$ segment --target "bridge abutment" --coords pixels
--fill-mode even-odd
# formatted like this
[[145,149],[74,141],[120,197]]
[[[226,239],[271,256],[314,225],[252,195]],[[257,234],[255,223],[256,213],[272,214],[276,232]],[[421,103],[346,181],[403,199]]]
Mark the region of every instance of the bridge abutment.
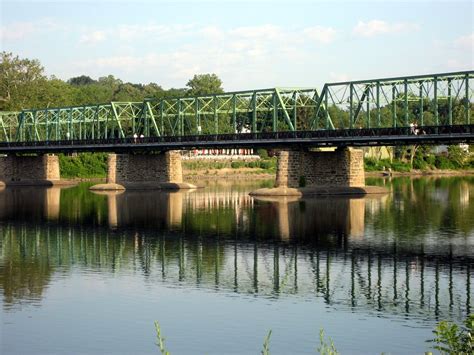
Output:
[[274,188],[260,189],[251,193],[256,196],[275,195],[292,196],[315,195],[384,193],[385,189],[369,186],[365,187],[365,175],[363,154],[363,150],[348,148],[344,148],[331,151],[287,150],[283,150],[278,153],[278,159],[275,186]]
[[60,182],[60,176],[59,159],[57,155],[44,154],[46,155],[28,156],[21,156],[11,155],[0,157],[0,180],[7,185],[52,185]]
[[181,160],[181,156],[179,151],[168,151],[163,153],[146,155],[134,154],[110,154],[108,157],[108,168],[106,184],[95,185],[90,189],[101,190],[140,189],[179,189],[194,188],[197,186],[183,182]]

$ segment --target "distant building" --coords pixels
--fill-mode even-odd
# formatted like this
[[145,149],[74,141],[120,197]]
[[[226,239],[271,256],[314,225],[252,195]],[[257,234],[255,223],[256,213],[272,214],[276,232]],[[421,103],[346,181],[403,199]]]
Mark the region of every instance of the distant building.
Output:
[[[444,155],[448,154],[448,145],[436,145],[438,146],[433,146],[432,150],[431,150],[433,154],[438,155]],[[466,153],[469,152],[469,145],[464,143],[460,143],[459,146],[462,150],[466,152]]]

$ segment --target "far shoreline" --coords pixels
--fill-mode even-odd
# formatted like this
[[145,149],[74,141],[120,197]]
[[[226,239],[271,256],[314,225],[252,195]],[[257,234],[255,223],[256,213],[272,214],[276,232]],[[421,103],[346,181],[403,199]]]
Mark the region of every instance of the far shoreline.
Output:
[[[275,179],[275,173],[253,171],[253,169],[246,168],[240,169],[227,169],[210,169],[205,171],[193,170],[189,170],[183,171],[183,179],[189,181],[204,180],[208,181],[219,180],[243,180],[247,181],[252,180],[258,180],[258,181]],[[417,170],[415,169],[408,172],[402,172],[394,171],[390,172],[384,171],[365,171],[365,177],[368,178],[403,177],[440,177],[463,176],[474,176],[474,169],[454,170]],[[77,177],[73,178],[66,178],[61,180],[77,183],[84,182],[105,182],[107,178],[93,177],[89,178],[83,177]]]

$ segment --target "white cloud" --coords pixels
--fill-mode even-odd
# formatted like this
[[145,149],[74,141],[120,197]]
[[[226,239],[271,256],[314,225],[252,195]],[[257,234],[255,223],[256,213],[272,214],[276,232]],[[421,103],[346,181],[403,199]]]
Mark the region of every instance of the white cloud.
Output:
[[325,44],[332,42],[333,42],[336,36],[337,32],[334,28],[329,27],[325,27],[317,26],[316,27],[312,27],[304,29],[303,32],[310,40],[314,40],[314,41]]
[[472,55],[474,48],[474,32],[470,34],[457,38],[454,42],[454,44],[457,48],[462,49],[470,50]]
[[146,39],[155,41],[170,38],[176,39],[180,36],[185,36],[193,33],[194,24],[179,25],[181,24],[173,25],[143,24],[138,25],[122,25],[110,28],[102,29],[89,29],[83,33],[79,39],[79,43],[84,44],[91,44],[103,41],[107,38],[114,38],[122,42],[129,42]]
[[270,40],[274,40],[282,35],[282,30],[278,27],[273,25],[265,24],[267,25],[256,26],[240,27],[230,30],[228,34],[241,38],[258,38]]
[[199,34],[212,40],[220,40],[224,38],[225,34],[225,32],[219,28],[215,26],[208,26],[201,28],[198,32]]
[[57,30],[60,26],[50,19],[45,18],[37,21],[23,22],[14,22],[0,27],[0,40],[11,41],[23,40],[30,36],[35,35],[41,32],[48,31]]
[[79,41],[81,43],[89,44],[93,44],[101,42],[105,40],[106,40],[107,36],[105,32],[103,31],[93,31],[82,35]]
[[[254,82],[258,80],[271,86],[282,80],[276,73],[276,68],[287,65],[290,61],[300,63],[299,67],[314,60],[313,46],[307,46],[308,42],[325,44],[336,40],[337,31],[331,27],[285,28],[269,24],[260,26],[226,28],[221,26],[176,25],[172,26],[149,25],[145,26],[120,26],[115,28],[92,31],[87,39],[103,39],[102,35],[91,35],[95,33],[104,33],[108,41],[114,41],[121,46],[115,46],[115,55],[78,60],[71,66],[77,72],[86,72],[98,76],[113,72],[120,77],[133,76],[145,77],[143,73],[145,68],[147,73],[146,80],[153,80],[150,75],[160,77],[159,82],[174,86],[182,86],[193,74],[212,72],[224,79],[231,78],[235,89],[236,82],[245,85],[245,79]],[[149,46],[140,54],[131,50],[119,50],[124,43],[132,43],[135,47],[144,42],[140,40],[141,37],[148,42],[150,38],[154,39],[153,46]],[[176,33],[182,38],[176,39]],[[169,45],[168,40],[174,41]]]
[[24,38],[28,35],[34,32],[35,27],[33,23],[29,22],[18,22],[9,25],[0,27],[0,38],[3,40],[19,40]]
[[419,30],[420,26],[418,24],[410,23],[391,23],[381,20],[371,20],[367,22],[359,21],[353,30],[353,34],[364,37],[370,37],[382,34],[390,34],[407,32],[411,32]]

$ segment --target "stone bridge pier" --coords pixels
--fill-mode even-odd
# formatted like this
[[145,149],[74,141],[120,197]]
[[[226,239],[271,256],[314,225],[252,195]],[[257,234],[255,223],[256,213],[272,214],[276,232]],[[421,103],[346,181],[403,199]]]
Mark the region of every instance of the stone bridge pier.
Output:
[[50,186],[60,182],[60,173],[58,156],[54,155],[47,154],[43,155],[28,156],[16,155],[0,156],[0,184],[13,185],[43,185]]
[[257,196],[294,196],[313,195],[354,194],[381,193],[387,192],[384,188],[372,186],[365,186],[365,176],[363,150],[348,148],[343,148],[331,151],[287,150],[278,151],[278,158],[275,187],[260,189],[250,194]]
[[93,185],[90,189],[97,190],[112,190],[135,189],[186,189],[195,188],[197,186],[183,182],[181,160],[181,156],[179,151],[169,151],[156,154],[109,154],[108,159],[108,168],[106,184]]

